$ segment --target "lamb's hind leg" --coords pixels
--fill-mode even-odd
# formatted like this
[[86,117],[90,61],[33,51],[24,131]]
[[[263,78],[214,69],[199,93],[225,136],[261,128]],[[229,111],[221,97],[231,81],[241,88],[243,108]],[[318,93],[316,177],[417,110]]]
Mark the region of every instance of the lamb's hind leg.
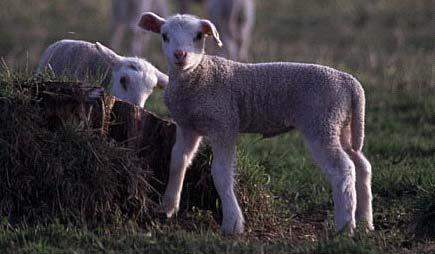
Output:
[[133,28],[133,34],[130,47],[130,53],[134,56],[142,56],[144,48],[148,46],[150,39],[150,38],[149,34],[142,34],[137,28]]
[[306,141],[310,149],[310,151],[314,159],[326,174],[331,185],[334,204],[334,217],[336,226],[339,231],[345,231],[352,234],[355,228],[356,193],[355,186],[355,168],[354,164],[346,153],[341,147],[338,136],[338,138],[327,141],[315,138],[306,138]]
[[185,173],[187,168],[191,162],[200,144],[201,138],[197,133],[187,130],[181,128],[177,126],[176,135],[176,142],[172,149],[170,166],[169,179],[164,196],[163,201],[163,205],[166,213],[169,218],[178,210],[179,206],[180,199]]
[[342,146],[355,164],[356,176],[357,207],[356,214],[356,220],[359,222],[365,222],[368,230],[374,230],[373,222],[372,207],[371,175],[371,166],[369,162],[361,151],[354,151],[351,146],[350,129],[348,125],[347,127],[343,128],[341,135],[341,142]]
[[238,234],[243,233],[244,227],[243,229],[244,219],[242,213],[237,201],[234,191],[234,174],[236,163],[236,152],[235,137],[229,138],[223,138],[223,136],[210,138],[210,142],[213,150],[212,175],[214,183],[221,200],[223,217],[222,225],[221,229],[224,234]]
[[123,38],[125,33],[126,27],[124,24],[115,24],[113,28],[112,29],[112,35],[110,45],[110,47],[116,51],[118,51],[121,49]]

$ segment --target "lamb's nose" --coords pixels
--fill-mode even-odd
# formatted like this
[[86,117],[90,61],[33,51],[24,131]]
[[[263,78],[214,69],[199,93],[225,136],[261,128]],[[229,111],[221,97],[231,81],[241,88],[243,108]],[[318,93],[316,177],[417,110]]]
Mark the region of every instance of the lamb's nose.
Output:
[[174,53],[175,58],[179,60],[183,60],[186,57],[187,53],[186,51],[178,50],[177,49]]

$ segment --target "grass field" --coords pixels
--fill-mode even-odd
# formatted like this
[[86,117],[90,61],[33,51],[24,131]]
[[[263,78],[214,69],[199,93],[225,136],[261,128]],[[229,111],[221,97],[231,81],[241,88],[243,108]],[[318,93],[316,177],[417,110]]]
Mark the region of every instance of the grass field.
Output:
[[[225,237],[219,234],[216,222],[211,223],[207,211],[192,210],[195,226],[186,228],[181,223],[158,220],[150,226],[144,227],[134,221],[121,225],[104,225],[96,229],[65,223],[26,224],[9,222],[4,216],[0,226],[0,253],[252,253],[435,253],[435,101],[433,33],[433,3],[429,0],[365,0],[358,1],[336,0],[270,0],[256,2],[257,16],[251,53],[253,61],[292,61],[324,64],[354,74],[364,86],[367,100],[365,152],[373,167],[373,194],[375,231],[371,233],[359,232],[352,238],[336,234],[333,224],[332,198],[327,181],[308,156],[301,138],[297,131],[269,139],[254,135],[241,135],[239,149],[245,158],[239,163],[239,170],[248,171],[254,167],[268,181],[261,181],[261,186],[272,193],[278,222],[285,222],[288,228],[277,227],[264,234],[252,232],[240,237]],[[33,1],[17,0],[5,0],[0,3],[0,56],[11,69],[28,72],[33,69],[42,50],[52,41],[66,37],[107,43],[109,37],[107,25],[110,7],[109,0],[51,1],[47,0]],[[145,56],[162,69],[166,68],[156,37]],[[147,103],[147,109],[166,116],[167,112],[162,102],[161,92],[155,92]]]

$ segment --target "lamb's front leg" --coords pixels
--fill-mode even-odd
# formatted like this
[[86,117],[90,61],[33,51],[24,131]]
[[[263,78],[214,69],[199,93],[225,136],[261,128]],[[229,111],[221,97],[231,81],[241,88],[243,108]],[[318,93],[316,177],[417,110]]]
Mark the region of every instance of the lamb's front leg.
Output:
[[236,166],[236,137],[225,138],[222,136],[209,138],[213,150],[212,175],[214,182],[216,188],[221,200],[223,217],[222,225],[221,229],[224,234],[239,234],[243,233],[244,227],[244,219],[236,198],[234,191],[234,173]]
[[197,133],[189,130],[183,129],[177,126],[176,133],[176,142],[172,149],[170,166],[169,179],[164,196],[163,200],[163,204],[167,217],[171,217],[174,213],[178,211],[181,193],[186,170],[190,164],[200,144],[201,138]]

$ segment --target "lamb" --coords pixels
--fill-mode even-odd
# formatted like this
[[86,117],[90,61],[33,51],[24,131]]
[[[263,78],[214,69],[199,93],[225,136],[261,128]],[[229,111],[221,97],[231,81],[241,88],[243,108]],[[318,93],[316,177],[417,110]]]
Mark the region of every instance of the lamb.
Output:
[[205,1],[202,0],[178,0],[178,8],[180,13],[188,13],[188,2],[194,2],[201,3]]
[[84,41],[74,40],[60,40],[50,45],[44,52],[41,57],[37,70],[38,74],[49,70],[58,76],[64,76],[77,79],[81,81],[88,80],[94,80],[102,79],[102,87],[108,87],[113,80],[110,92],[113,96],[130,103],[143,107],[148,97],[151,93],[154,87],[158,84],[163,87],[168,83],[168,79],[167,75],[161,72],[146,60],[134,57],[124,57],[118,55],[110,49],[97,42],[95,44]]
[[142,12],[153,10],[161,15],[166,16],[168,15],[168,4],[166,0],[112,0],[112,13],[110,25],[111,34],[112,34],[110,47],[117,51],[121,50],[123,41],[126,34],[131,34],[129,53],[135,56],[141,56],[145,45],[148,44],[149,39],[149,35],[143,35],[136,25],[140,17]]
[[217,29],[220,33],[222,41],[225,46],[220,54],[234,60],[241,60],[246,61],[248,58],[248,54],[252,30],[253,28],[255,16],[254,4],[252,0],[208,0],[207,5],[207,11],[211,22],[215,24]]
[[206,36],[212,36],[218,46],[222,45],[216,28],[211,21],[188,15],[174,15],[166,20],[151,12],[142,14],[139,26],[147,30],[161,34],[163,50],[167,58],[169,69],[169,83],[164,92],[165,103],[177,125],[176,142],[171,153],[170,174],[163,200],[163,205],[166,213],[169,218],[178,210],[182,185],[186,170],[196,152],[203,136],[208,139],[213,152],[212,173],[215,186],[222,202],[223,217],[222,230],[224,234],[238,234],[244,231],[244,219],[234,192],[234,176],[237,138],[239,133],[258,133],[268,136],[280,134],[294,128],[301,132],[312,156],[327,176],[332,188],[335,216],[335,223],[338,230],[352,234],[356,226],[356,220],[363,221],[369,230],[373,230],[371,182],[371,165],[362,152],[364,137],[365,97],[361,84],[351,75],[329,67],[313,64],[282,62],[248,64],[236,62],[219,57],[205,54],[204,41]]

